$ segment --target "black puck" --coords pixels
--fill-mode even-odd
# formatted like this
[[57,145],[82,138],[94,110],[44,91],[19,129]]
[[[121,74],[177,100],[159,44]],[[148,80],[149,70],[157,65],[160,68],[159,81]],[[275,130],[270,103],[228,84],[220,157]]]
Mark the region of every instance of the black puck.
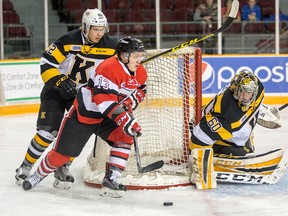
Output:
[[163,205],[166,206],[173,206],[173,202],[163,202]]

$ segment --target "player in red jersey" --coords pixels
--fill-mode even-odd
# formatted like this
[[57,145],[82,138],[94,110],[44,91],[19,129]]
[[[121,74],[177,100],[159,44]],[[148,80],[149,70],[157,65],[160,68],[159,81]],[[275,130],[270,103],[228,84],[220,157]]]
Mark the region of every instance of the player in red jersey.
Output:
[[146,54],[143,43],[138,39],[130,36],[120,39],[116,47],[116,56],[110,58],[101,63],[97,68],[95,74],[89,79],[87,87],[81,88],[73,105],[65,117],[63,118],[57,139],[53,148],[41,162],[34,174],[29,176],[23,183],[24,190],[30,190],[49,174],[67,162],[70,157],[77,157],[81,152],[83,148],[92,134],[98,135],[112,147],[109,160],[106,166],[106,174],[103,180],[103,187],[100,194],[104,196],[120,197],[124,195],[125,187],[119,180],[126,165],[133,142],[134,132],[137,136],[141,136],[141,128],[137,122],[125,109],[125,104],[130,104],[134,110],[144,99],[146,92],[146,87],[147,73],[141,63]]

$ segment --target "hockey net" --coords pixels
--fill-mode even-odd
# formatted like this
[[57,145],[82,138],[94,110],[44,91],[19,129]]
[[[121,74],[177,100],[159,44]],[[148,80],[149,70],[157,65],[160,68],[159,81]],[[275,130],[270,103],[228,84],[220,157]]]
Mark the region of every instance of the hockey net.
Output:
[[[134,112],[134,115],[142,128],[142,136],[137,139],[140,153],[141,166],[145,166],[159,160],[164,160],[165,164],[161,169],[146,173],[138,173],[137,168],[134,147],[132,147],[130,156],[125,170],[122,177],[122,182],[129,189],[161,189],[176,186],[186,186],[190,184],[191,169],[188,162],[189,158],[189,121],[192,119],[195,123],[200,119],[201,115],[202,97],[202,73],[201,69],[202,61],[202,56],[200,48],[191,47],[187,47],[154,59],[145,63],[144,65],[148,73],[147,88],[147,93],[146,98]],[[105,174],[105,164],[109,159],[110,147],[102,140],[98,136],[96,147],[87,158],[87,166],[85,167],[84,180],[85,184],[91,186],[100,187]],[[155,51],[148,51],[148,57],[153,56],[164,50],[157,50]]]

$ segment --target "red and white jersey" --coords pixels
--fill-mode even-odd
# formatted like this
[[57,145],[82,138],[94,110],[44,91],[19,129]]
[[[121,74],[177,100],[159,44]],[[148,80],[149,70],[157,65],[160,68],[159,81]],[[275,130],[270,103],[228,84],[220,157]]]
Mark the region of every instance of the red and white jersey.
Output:
[[147,73],[144,67],[140,64],[135,72],[129,71],[127,67],[116,57],[110,57],[110,58],[101,63],[96,69],[95,75],[89,78],[88,85],[89,86],[81,88],[74,103],[74,105],[78,112],[78,120],[83,123],[90,124],[100,123],[114,108],[120,104],[123,99],[127,98],[137,89],[142,87],[146,85]]

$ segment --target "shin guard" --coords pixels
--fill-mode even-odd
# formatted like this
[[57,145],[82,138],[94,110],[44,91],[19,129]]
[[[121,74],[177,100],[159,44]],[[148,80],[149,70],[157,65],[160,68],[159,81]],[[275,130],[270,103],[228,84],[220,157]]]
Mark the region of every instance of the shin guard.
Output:
[[216,178],[214,173],[213,160],[213,149],[209,148],[198,148],[192,150],[192,171],[191,182],[195,183],[197,189],[203,189],[203,190],[215,188],[217,187]]

